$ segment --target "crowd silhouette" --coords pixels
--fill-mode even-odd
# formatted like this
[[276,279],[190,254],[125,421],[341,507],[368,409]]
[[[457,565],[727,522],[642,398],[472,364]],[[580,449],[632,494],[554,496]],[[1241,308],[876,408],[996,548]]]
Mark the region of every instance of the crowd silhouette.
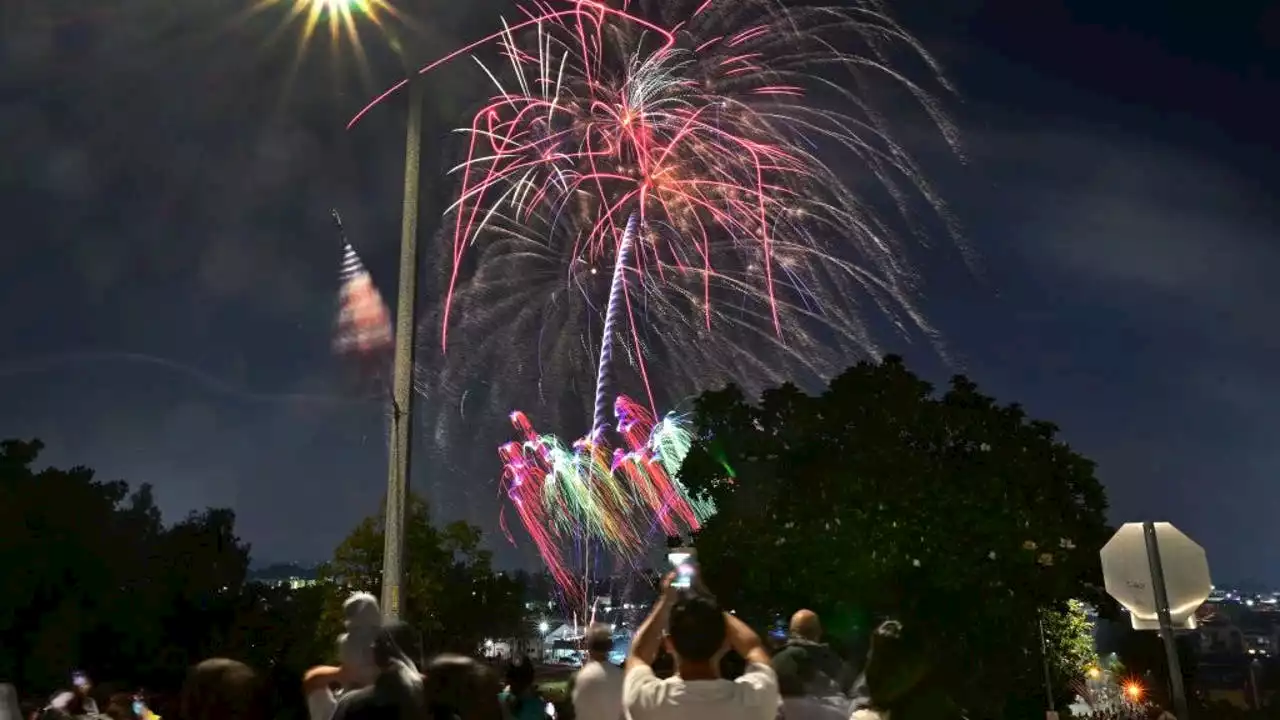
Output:
[[[520,655],[506,659],[503,674],[483,660],[447,652],[427,659],[421,632],[403,621],[382,618],[376,598],[356,592],[344,602],[345,630],[336,640],[339,666],[318,665],[304,673],[295,705],[306,708],[308,720],[769,720],[945,720],[964,717],[930,681],[932,666],[925,643],[897,621],[885,621],[873,635],[869,655],[860,663],[842,658],[823,642],[818,614],[802,609],[793,615],[787,642],[771,657],[761,636],[731,613],[725,612],[703,584],[684,591],[671,586],[672,575],[663,580],[660,597],[636,631],[623,667],[608,662],[614,635],[605,624],[589,626],[583,639],[586,661],[570,678],[567,692],[555,703],[539,689],[534,659]],[[111,693],[100,713],[93,684],[86,673],[74,672],[70,689],[56,692],[45,705],[22,712],[12,685],[3,686],[4,720],[266,720],[274,715],[267,681],[258,671],[238,659],[210,658],[195,664],[186,675],[176,699],[158,699],[167,705],[158,713],[146,692]]]

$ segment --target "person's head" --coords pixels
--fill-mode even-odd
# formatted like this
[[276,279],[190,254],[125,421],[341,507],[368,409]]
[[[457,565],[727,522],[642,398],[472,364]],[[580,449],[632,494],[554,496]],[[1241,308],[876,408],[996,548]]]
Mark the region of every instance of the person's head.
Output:
[[180,706],[181,720],[260,720],[265,711],[261,685],[257,675],[250,667],[237,661],[223,658],[207,659],[190,669],[181,691]]
[[381,623],[381,613],[378,601],[373,595],[365,592],[355,592],[343,604],[344,625],[350,630],[358,628],[376,629]]
[[600,662],[605,662],[614,646],[613,634],[611,626],[601,623],[595,623],[589,627],[585,635],[584,642],[585,648],[590,658]]
[[533,687],[535,677],[535,672],[532,664],[527,657],[519,656],[513,656],[506,668],[505,677],[508,688],[514,694],[519,694]]
[[81,698],[85,698],[89,697],[93,686],[90,677],[84,671],[76,671],[72,673],[72,690],[73,694]]
[[435,657],[429,664],[426,673],[426,694],[429,716],[434,720],[499,720],[502,716],[502,708],[498,698],[501,686],[496,674],[488,667],[467,657],[446,654]]
[[790,620],[789,633],[792,638],[818,643],[822,637],[822,627],[818,615],[813,611],[806,609],[802,609],[795,612]]
[[686,594],[676,601],[670,611],[665,646],[675,659],[678,672],[685,676],[694,672],[711,676],[716,674],[716,661],[724,649],[727,631],[724,615],[716,601],[709,596],[698,594]]
[[888,709],[920,684],[928,673],[929,665],[925,648],[916,633],[896,620],[886,620],[873,633],[865,671],[867,689],[874,707]]
[[393,661],[408,662],[416,672],[424,666],[422,634],[406,623],[394,619],[383,625],[373,643],[373,659],[378,668],[384,670],[390,667]]

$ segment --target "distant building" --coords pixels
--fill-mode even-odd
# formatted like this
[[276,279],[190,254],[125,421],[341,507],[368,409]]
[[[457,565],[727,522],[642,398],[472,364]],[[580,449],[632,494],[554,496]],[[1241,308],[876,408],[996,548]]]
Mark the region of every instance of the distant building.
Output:
[[1255,614],[1245,617],[1238,623],[1243,640],[1244,652],[1250,656],[1260,658],[1268,658],[1276,655],[1277,643],[1280,639],[1280,634],[1270,618],[1270,614]]
[[1209,655],[1226,655],[1239,656],[1244,654],[1245,650],[1244,633],[1236,626],[1228,622],[1220,621],[1215,621],[1200,625],[1197,629],[1199,640],[1199,649],[1202,654]]
[[1212,702],[1225,702],[1242,709],[1257,708],[1269,702],[1271,694],[1266,678],[1276,671],[1277,647],[1280,642],[1280,631],[1273,623],[1274,613],[1260,613],[1244,607],[1242,612],[1217,613],[1195,630],[1199,639],[1198,656],[1194,684],[1205,700]]
[[250,572],[247,581],[274,587],[285,587],[292,589],[314,586],[317,582],[316,568],[288,563],[280,563],[267,566]]

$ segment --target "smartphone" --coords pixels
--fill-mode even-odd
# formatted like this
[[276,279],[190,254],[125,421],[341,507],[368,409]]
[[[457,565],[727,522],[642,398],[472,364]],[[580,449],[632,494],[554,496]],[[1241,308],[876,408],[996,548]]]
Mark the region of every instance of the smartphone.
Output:
[[691,587],[696,570],[696,554],[693,548],[673,548],[668,553],[667,557],[670,564],[676,572],[676,576],[672,582],[672,587],[680,589],[687,589]]
[[146,715],[146,706],[144,701],[140,698],[135,698],[132,703],[132,708],[133,714],[140,719]]

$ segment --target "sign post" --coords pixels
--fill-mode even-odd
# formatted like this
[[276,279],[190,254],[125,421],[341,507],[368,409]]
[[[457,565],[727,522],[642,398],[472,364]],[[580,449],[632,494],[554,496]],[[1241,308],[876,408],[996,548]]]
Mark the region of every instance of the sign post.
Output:
[[1195,628],[1194,613],[1207,598],[1212,588],[1204,549],[1169,523],[1125,523],[1100,552],[1106,591],[1128,610],[1134,629],[1159,631],[1166,653],[1169,667],[1171,695],[1177,720],[1188,720],[1186,695],[1176,645],[1175,628]]
[[1170,684],[1175,714],[1178,720],[1188,720],[1189,716],[1183,678],[1171,619],[1169,602],[1156,528],[1154,522],[1144,522],[1143,529],[1146,549],[1153,583],[1154,595],[1159,626],[1159,632],[1166,652],[1169,668]]

